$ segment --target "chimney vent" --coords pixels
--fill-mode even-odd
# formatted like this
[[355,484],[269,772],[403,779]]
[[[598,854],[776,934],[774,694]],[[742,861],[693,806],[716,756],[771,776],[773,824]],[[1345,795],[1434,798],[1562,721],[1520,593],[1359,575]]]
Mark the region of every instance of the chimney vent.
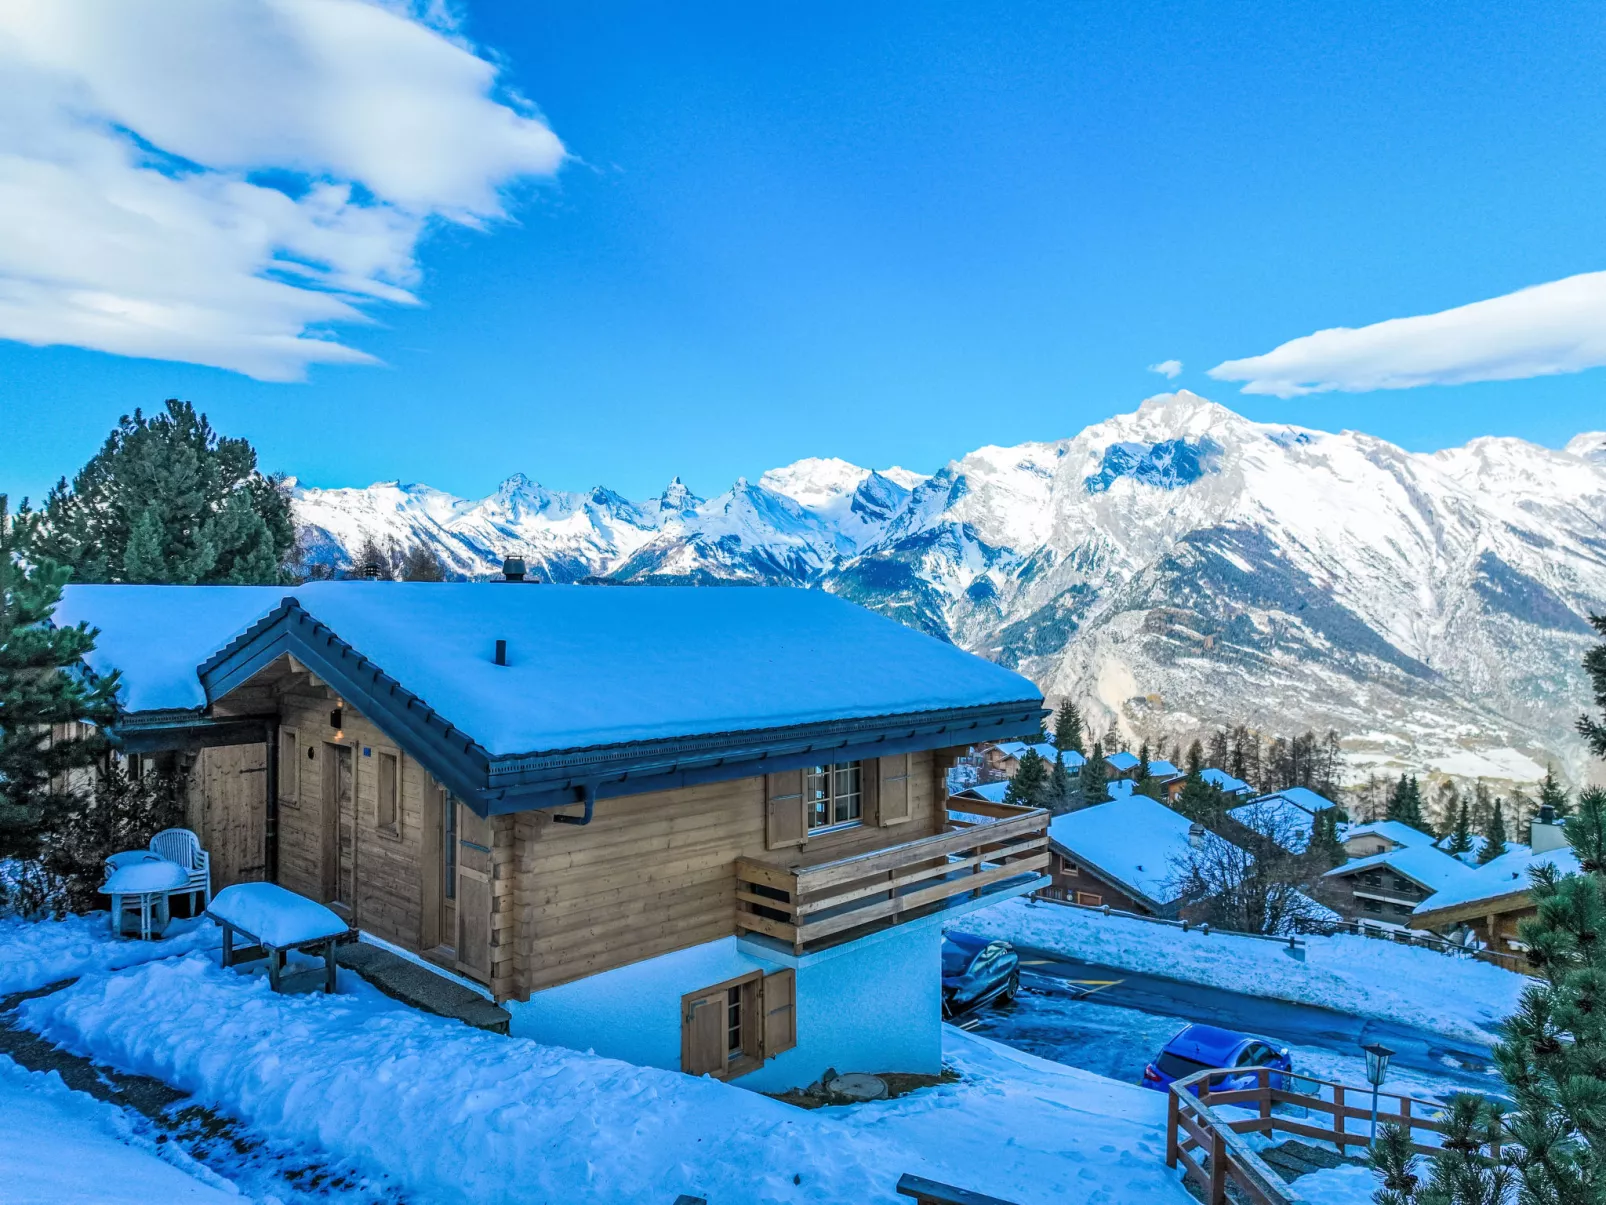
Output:
[[498,638],[495,642],[494,663],[499,666],[507,666],[507,640]]
[[1200,822],[1195,822],[1190,825],[1188,837],[1190,846],[1195,849],[1199,849],[1203,847],[1206,830]]
[[1547,852],[1565,847],[1567,843],[1563,826],[1559,823],[1552,807],[1541,807],[1539,814],[1532,822],[1530,828],[1530,850],[1535,854]]
[[503,568],[503,574],[506,581],[511,582],[523,582],[526,575],[526,565],[523,557],[509,556],[504,559]]

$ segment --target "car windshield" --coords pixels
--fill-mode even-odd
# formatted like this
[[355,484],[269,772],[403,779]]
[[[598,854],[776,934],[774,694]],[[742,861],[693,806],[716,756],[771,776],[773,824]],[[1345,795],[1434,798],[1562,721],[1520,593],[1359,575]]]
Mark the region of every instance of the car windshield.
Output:
[[966,970],[974,957],[975,951],[964,948],[954,944],[945,943],[942,949],[942,972],[946,975],[960,974]]
[[1169,1051],[1162,1051],[1156,1061],[1159,1070],[1174,1079],[1180,1079],[1202,1070],[1210,1069],[1212,1064],[1201,1062],[1178,1055]]

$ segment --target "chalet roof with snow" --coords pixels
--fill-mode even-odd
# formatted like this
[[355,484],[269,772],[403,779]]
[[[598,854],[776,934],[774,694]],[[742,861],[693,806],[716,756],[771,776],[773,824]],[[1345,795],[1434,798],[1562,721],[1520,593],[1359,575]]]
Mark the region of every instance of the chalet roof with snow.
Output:
[[1444,853],[1430,844],[1400,848],[1348,861],[1325,873],[1326,878],[1344,878],[1378,868],[1387,868],[1411,880],[1431,893],[1453,888],[1475,872],[1455,857]]
[[1125,751],[1120,751],[1105,756],[1106,763],[1110,769],[1120,773],[1125,773],[1134,769],[1139,765],[1139,760],[1135,755]]
[[973,785],[950,795],[951,799],[960,800],[969,798],[992,803],[1003,803],[1006,795],[1011,784],[1007,780],[998,782],[982,783]]
[[1496,902],[1504,897],[1526,894],[1532,870],[1541,865],[1552,865],[1560,874],[1576,873],[1581,869],[1576,855],[1569,846],[1536,854],[1526,845],[1518,846],[1481,867],[1466,869],[1466,874],[1422,901],[1413,911],[1416,916]]
[[1241,795],[1253,795],[1253,789],[1248,783],[1229,774],[1225,771],[1214,767],[1202,769],[1199,776],[1208,784],[1214,786],[1226,794]]
[[1314,831],[1314,816],[1310,811],[1279,793],[1260,797],[1229,810],[1227,814],[1241,824],[1270,839],[1290,852],[1301,853],[1308,847]]
[[1263,799],[1281,799],[1313,816],[1319,812],[1335,807],[1334,803],[1309,788],[1294,786],[1271,792],[1258,798]]
[[1435,837],[1396,820],[1383,820],[1365,824],[1350,826],[1344,833],[1345,842],[1358,837],[1378,836],[1400,847],[1408,848],[1435,845]]
[[1178,769],[1170,760],[1160,759],[1153,759],[1149,764],[1149,772],[1151,777],[1176,777],[1179,773]]
[[1182,895],[1180,865],[1187,862],[1192,850],[1189,819],[1147,796],[1133,795],[1053,817],[1049,825],[1050,842],[1058,851],[1157,911],[1177,901]]
[[[483,800],[559,781],[569,784],[743,762],[752,773],[871,746],[890,753],[937,743],[966,744],[1037,726],[1042,714],[1040,692],[1022,676],[821,591],[790,588],[630,587],[479,583],[324,582],[294,587],[68,586],[55,616],[58,624],[85,622],[100,630],[90,668],[122,671],[125,727],[205,714],[213,703],[289,653],[401,742],[459,795]],[[493,657],[498,640],[506,643],[506,665]]]

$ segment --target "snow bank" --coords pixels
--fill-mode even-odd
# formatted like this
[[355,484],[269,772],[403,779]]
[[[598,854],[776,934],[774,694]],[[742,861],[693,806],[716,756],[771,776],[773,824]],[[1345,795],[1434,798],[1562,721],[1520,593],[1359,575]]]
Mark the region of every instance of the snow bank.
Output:
[[98,912],[85,915],[70,915],[61,920],[27,921],[13,917],[0,917],[0,996],[31,990],[93,971],[111,970],[219,945],[219,934],[209,921],[174,921],[163,940],[146,942],[118,938],[111,929],[109,912]]
[[962,929],[1099,964],[1268,997],[1318,1005],[1358,1015],[1391,1020],[1490,1046],[1496,1038],[1493,1026],[1514,1011],[1529,979],[1492,966],[1375,939],[1348,935],[1306,938],[1306,960],[1296,961],[1276,942],[1201,932],[1053,904],[1011,900],[967,915]]
[[[56,1205],[61,1202],[80,1201],[106,1205],[149,1205],[153,1202],[182,1202],[197,1205],[237,1205],[241,1198],[217,1177],[183,1155],[171,1143],[161,1148],[137,1135],[123,1111],[68,1088],[56,1072],[33,1073],[0,1056],[0,1196],[10,1205]],[[163,1155],[185,1164],[185,1171],[164,1160]]]
[[1164,1166],[1163,1098],[1045,1061],[949,1030],[949,1056],[965,1080],[876,1105],[806,1112],[732,1086],[491,1034],[356,995],[275,996],[263,982],[220,971],[205,955],[193,954],[113,974],[87,976],[70,988],[24,1003],[21,1019],[48,1039],[128,1071],[153,1075],[244,1121],[263,1137],[333,1154],[399,1182],[407,1196],[441,1203],[506,1201],[514,1184],[522,1201],[666,1202],[683,1191],[721,1202],[896,1202],[893,1185],[906,1170],[1031,1204],[1073,1200],[1117,1204],[1191,1201]]
[[1309,1200],[1321,1202],[1325,1205],[1371,1205],[1381,1182],[1370,1168],[1351,1165],[1337,1168],[1323,1169],[1299,1178],[1295,1181],[1295,1188]]
[[216,918],[273,947],[287,947],[341,934],[347,930],[348,924],[329,908],[271,883],[243,883],[226,887],[212,899],[207,911]]

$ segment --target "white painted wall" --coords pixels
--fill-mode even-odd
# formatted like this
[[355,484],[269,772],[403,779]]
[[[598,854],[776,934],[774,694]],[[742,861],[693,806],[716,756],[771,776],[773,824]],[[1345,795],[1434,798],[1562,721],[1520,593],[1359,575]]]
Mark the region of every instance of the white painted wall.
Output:
[[527,1002],[507,1002],[513,1035],[676,1071],[680,1060],[680,1004],[681,996],[757,969],[769,973],[790,965],[796,970],[798,1045],[733,1083],[772,1093],[813,1083],[828,1067],[840,1071],[895,1071],[933,1074],[941,1070],[940,924],[934,918],[890,929],[799,960],[754,941],[728,937],[602,973],[534,994]]

